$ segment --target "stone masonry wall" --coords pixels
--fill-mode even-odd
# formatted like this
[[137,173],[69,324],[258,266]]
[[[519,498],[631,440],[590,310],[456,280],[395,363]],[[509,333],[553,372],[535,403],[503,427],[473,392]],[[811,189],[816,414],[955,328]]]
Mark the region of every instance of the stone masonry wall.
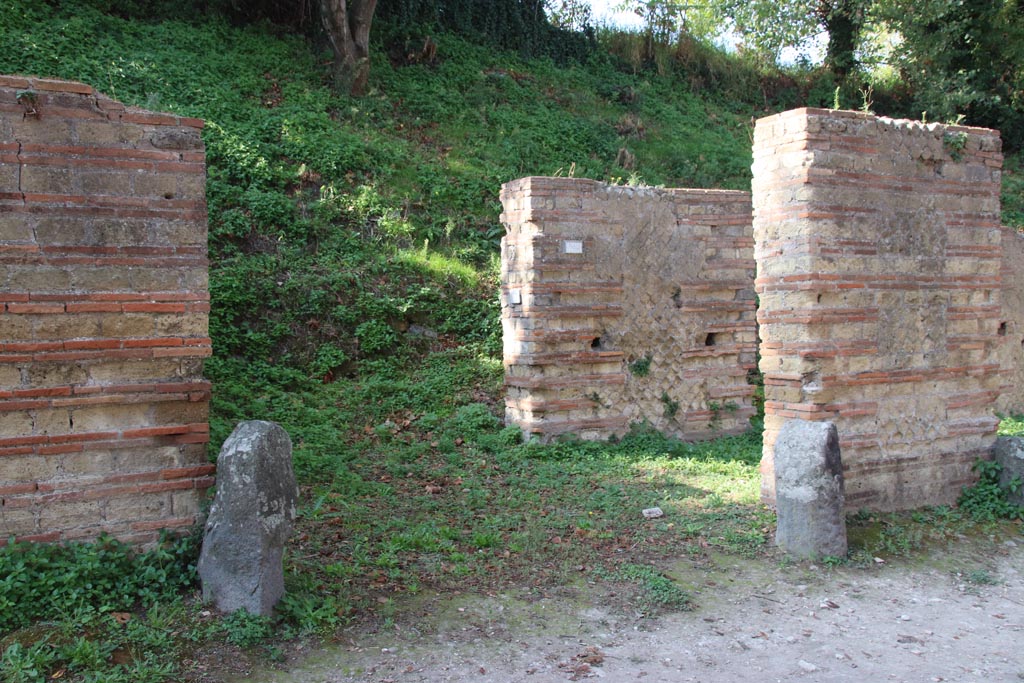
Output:
[[748,372],[754,368],[757,348],[749,194],[743,192],[619,187],[583,179],[528,177],[504,185],[501,195],[507,232],[502,244],[502,312],[507,393],[506,420],[528,434],[548,438],[567,432],[590,439],[625,433],[631,423],[645,420],[663,432],[690,439],[744,431],[754,410]]
[[0,341],[0,544],[11,538],[50,541],[91,538],[103,531],[135,544],[153,541],[159,529],[191,526],[198,512],[202,491],[213,483],[206,453],[209,384],[202,379],[202,358],[209,355],[204,148],[199,134],[203,121],[127,108],[80,83],[0,76]]
[[1004,227],[1002,239],[1003,258],[1001,271],[1002,279],[1002,305],[1003,311],[998,332],[1000,339],[998,354],[1003,374],[1002,387],[995,405],[996,412],[1005,415],[1024,415],[1024,270],[1021,266],[1024,262],[1024,237],[1012,228]]
[[837,424],[846,476],[847,508],[899,509],[954,502],[962,485],[970,481],[973,460],[987,456],[998,426],[992,409],[1003,382],[997,352],[1001,326],[1000,140],[996,131],[889,120],[862,113],[801,109],[760,120],[755,129],[753,194],[761,350],[766,396],[763,496],[772,500],[771,455],[775,436],[785,419],[833,420]]

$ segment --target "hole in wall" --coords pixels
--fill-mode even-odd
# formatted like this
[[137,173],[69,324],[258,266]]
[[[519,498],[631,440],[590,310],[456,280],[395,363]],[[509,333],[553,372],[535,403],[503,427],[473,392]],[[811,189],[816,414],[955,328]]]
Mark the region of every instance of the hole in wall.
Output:
[[591,340],[590,347],[592,349],[599,349],[602,345],[602,341],[601,337],[596,337]]
[[997,331],[998,336],[1005,336],[1007,332],[1007,323],[1008,322],[1004,321],[999,324]]
[[169,200],[174,198],[174,194],[170,192],[166,192],[168,193],[164,193],[163,198]]
[[816,303],[821,303],[822,299],[822,294],[819,293],[816,298]]
[[712,332],[707,334],[704,341],[704,346],[715,346],[717,341],[717,334]]
[[677,286],[673,292],[671,298],[676,308],[681,308],[683,304],[681,296],[682,292],[681,287]]

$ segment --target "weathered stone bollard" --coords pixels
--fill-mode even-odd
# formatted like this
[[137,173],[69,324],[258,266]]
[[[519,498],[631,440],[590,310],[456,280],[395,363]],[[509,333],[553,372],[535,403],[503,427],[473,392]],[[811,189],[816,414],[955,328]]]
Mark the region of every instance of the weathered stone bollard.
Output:
[[[1024,482],[1024,438],[1018,437],[1001,436],[997,438],[993,449],[995,461],[1003,467],[1000,476],[1000,486],[1006,488],[1015,477],[1019,477]],[[1010,503],[1020,506],[1024,506],[1024,489],[1020,489],[1015,492],[1007,490],[1007,498]]]
[[845,520],[843,480],[840,451],[836,426],[830,422],[815,422],[796,419],[785,422],[778,435],[774,447],[774,465],[778,524],[775,543],[791,556],[807,559],[828,556],[844,557],[848,550]]
[[298,490],[292,467],[292,450],[290,438],[283,428],[273,422],[247,421],[239,424],[225,442],[217,459],[216,495],[206,524],[201,554],[198,566],[204,600],[211,600],[220,611],[229,612],[244,609],[253,614],[269,615],[284,593],[283,568],[283,549],[291,530],[295,515]]

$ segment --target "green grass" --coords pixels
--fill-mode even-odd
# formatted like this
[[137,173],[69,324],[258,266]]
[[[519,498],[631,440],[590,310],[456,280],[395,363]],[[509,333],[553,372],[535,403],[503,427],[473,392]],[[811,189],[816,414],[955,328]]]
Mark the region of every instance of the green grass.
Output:
[[611,572],[601,568],[592,573],[601,580],[622,582],[635,587],[635,606],[641,614],[651,614],[667,609],[686,610],[691,608],[691,596],[669,577],[652,566],[629,563],[623,563]]
[[[765,550],[772,518],[758,502],[759,431],[699,444],[683,444],[641,427],[615,443],[568,441],[546,445],[521,443],[517,427],[504,428],[495,414],[502,367],[488,358],[455,350],[431,356],[414,370],[398,365],[380,365],[372,378],[285,392],[268,384],[256,397],[268,418],[281,421],[295,439],[295,464],[303,490],[296,542],[289,557],[289,581],[332,602],[345,618],[372,618],[384,600],[425,589],[443,590],[557,583],[577,566],[614,566],[621,561],[658,560],[685,552],[698,554],[708,547],[752,555]],[[667,513],[661,520],[644,521],[640,510],[657,505]]]
[[[321,589],[349,601],[356,612],[372,611],[377,598],[427,587],[443,590],[474,585],[484,589],[521,581],[544,584],[564,579],[566,567],[613,565],[623,558],[661,558],[710,546],[752,554],[764,549],[770,520],[757,501],[757,461],[760,455],[759,437],[753,434],[697,445],[680,443],[640,430],[615,444],[572,442],[549,445],[516,445],[518,430],[501,428],[485,405],[469,404],[442,421],[403,411],[383,428],[373,429],[358,447],[367,455],[353,458],[336,479],[321,477],[307,487],[310,504],[302,510],[303,543],[296,549],[293,569],[304,575],[322,575]],[[660,505],[667,516],[651,523],[642,519],[642,508]],[[320,570],[325,560],[332,575]]]

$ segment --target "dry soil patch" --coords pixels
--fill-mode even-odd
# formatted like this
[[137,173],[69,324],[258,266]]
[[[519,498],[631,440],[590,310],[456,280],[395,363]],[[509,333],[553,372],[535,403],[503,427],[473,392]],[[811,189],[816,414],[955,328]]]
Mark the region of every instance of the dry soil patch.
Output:
[[347,641],[298,659],[282,670],[255,672],[240,679],[265,683],[303,683],[461,681],[480,683],[536,683],[603,678],[612,681],[725,683],[739,681],[946,681],[951,682],[1016,681],[1024,679],[1024,543],[1008,541],[977,546],[966,541],[958,547],[932,551],[926,558],[896,566],[886,564],[868,568],[818,566],[721,557],[707,562],[682,561],[669,572],[696,592],[694,610],[647,618],[618,602],[608,586],[583,582],[563,595],[524,599],[511,595],[425,597],[393,627],[371,635],[353,629],[346,634]]

